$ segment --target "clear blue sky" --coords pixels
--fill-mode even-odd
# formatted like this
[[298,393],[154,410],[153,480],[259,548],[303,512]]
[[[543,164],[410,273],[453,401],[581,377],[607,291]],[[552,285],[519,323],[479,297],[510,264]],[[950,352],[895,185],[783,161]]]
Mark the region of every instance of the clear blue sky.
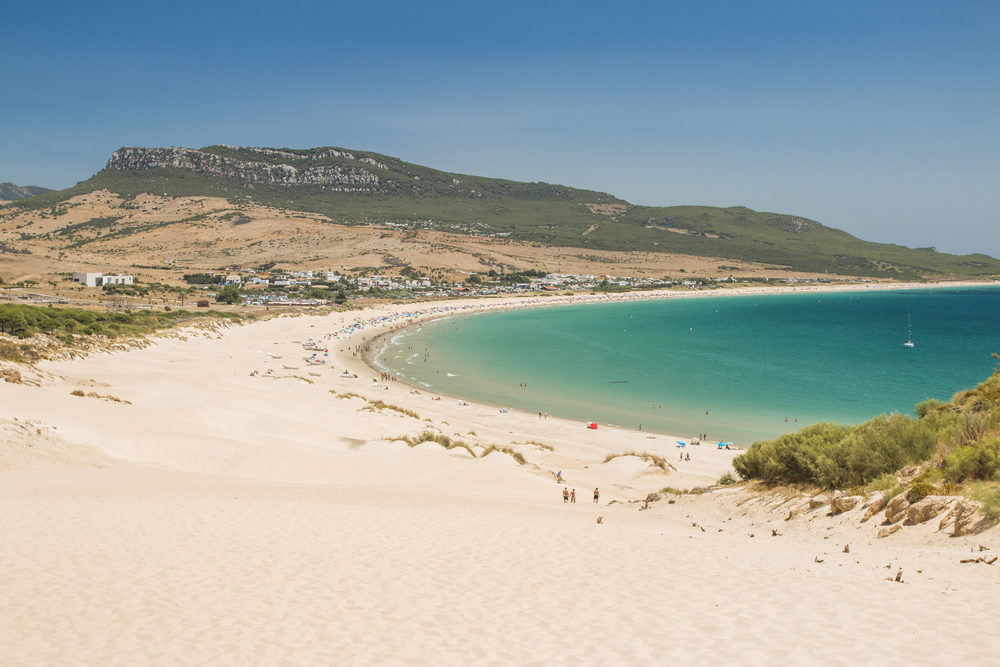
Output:
[[735,205],[804,216],[872,240],[958,253],[984,252],[1000,258],[1000,1],[649,2],[265,2],[97,2],[8,3],[0,13],[0,181],[63,188],[94,175],[121,145],[200,147],[217,143],[304,148],[327,145],[375,151],[444,170],[519,180],[538,180],[606,191],[640,205]]

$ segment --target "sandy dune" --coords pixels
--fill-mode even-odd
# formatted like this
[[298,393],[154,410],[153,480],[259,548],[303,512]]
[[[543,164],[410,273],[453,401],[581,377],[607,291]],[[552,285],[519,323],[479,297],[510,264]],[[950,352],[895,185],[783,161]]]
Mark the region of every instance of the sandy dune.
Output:
[[[588,430],[576,423],[413,393],[398,382],[375,388],[371,370],[349,352],[354,344],[412,319],[386,310],[387,320],[348,331],[355,316],[369,321],[377,312],[281,318],[223,331],[163,339],[145,349],[42,364],[26,385],[0,384],[0,653],[4,665],[319,664],[438,665],[442,664],[591,665],[696,663],[770,665],[995,664],[995,567],[957,562],[996,534],[950,539],[928,523],[876,541],[877,526],[816,511],[791,520],[738,490],[643,503],[633,502],[666,485],[684,487],[713,484],[737,453],[692,446],[692,462],[676,463],[672,437],[614,429]],[[525,466],[499,450],[481,458],[430,442],[411,447],[396,438],[428,431],[463,439],[477,455],[491,444],[522,453]],[[648,449],[680,469],[664,471],[631,456],[602,463],[607,453]],[[306,368],[301,343],[311,337],[330,346],[327,366]],[[561,469],[578,502],[564,505],[554,473]],[[371,409],[370,399],[412,410],[418,419],[390,409]],[[69,394],[78,388],[132,404]],[[601,488],[601,503],[592,504],[593,487]],[[886,581],[902,569],[903,584]]]

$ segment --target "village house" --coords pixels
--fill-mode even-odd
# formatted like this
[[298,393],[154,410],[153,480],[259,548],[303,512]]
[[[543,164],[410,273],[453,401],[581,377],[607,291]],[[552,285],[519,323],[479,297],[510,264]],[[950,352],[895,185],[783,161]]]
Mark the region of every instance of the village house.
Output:
[[73,281],[89,287],[101,287],[108,284],[121,285],[132,285],[134,281],[133,276],[121,274],[119,273],[105,276],[101,273],[86,273],[73,273]]

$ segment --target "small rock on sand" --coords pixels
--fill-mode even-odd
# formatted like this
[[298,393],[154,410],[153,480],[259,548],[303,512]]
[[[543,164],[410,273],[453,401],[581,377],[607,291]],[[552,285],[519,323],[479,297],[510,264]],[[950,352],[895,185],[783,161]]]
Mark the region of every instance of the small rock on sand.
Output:
[[877,535],[877,538],[884,538],[889,536],[898,531],[902,528],[902,524],[897,524],[892,526],[880,528]]

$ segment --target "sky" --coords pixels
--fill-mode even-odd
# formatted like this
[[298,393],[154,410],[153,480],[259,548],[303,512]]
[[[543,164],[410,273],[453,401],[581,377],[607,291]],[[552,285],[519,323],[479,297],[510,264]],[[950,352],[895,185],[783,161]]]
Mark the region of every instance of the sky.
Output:
[[94,2],[8,3],[0,14],[0,181],[62,189],[101,171],[113,151],[125,145],[202,147],[215,144],[303,148],[330,146],[377,152],[446,171],[525,181],[540,181],[608,192],[634,204],[739,206],[806,217],[869,240],[962,254],[981,252],[1000,259],[1000,2],[907,0],[630,2],[554,1],[461,2],[259,1]]

